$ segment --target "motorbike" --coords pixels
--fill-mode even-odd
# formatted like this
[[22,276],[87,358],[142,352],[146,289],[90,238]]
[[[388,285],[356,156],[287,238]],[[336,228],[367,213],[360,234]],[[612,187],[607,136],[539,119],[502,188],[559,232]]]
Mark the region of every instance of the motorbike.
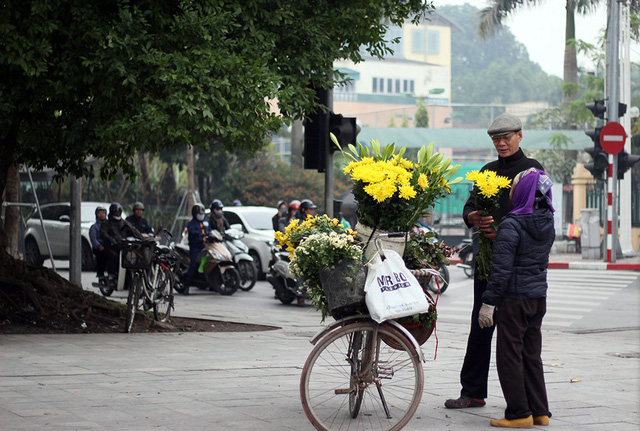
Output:
[[[440,263],[437,269],[440,275],[439,277],[432,276],[427,287],[429,291],[436,294],[439,292],[441,294],[445,292],[448,287],[450,275],[446,264]],[[433,235],[430,242],[436,243],[439,241],[439,237],[438,233],[434,227],[420,222],[416,229],[417,230],[423,233],[430,233]],[[439,220],[435,220],[434,225],[439,224]]]
[[459,258],[462,260],[462,263],[458,263],[456,266],[463,269],[465,275],[469,278],[473,278],[475,266],[475,254],[473,248],[473,239],[463,239],[461,243],[457,246]]
[[231,254],[239,272],[241,281],[240,282],[239,289],[243,291],[249,291],[254,287],[257,281],[258,274],[258,270],[253,258],[249,253],[249,247],[243,242],[241,240],[244,236],[244,232],[232,228],[226,230],[224,236],[224,243]]
[[127,270],[122,267],[122,251],[119,254],[119,261],[117,278],[114,280],[109,280],[107,276],[99,279],[98,282],[93,282],[91,286],[98,288],[103,296],[108,297],[115,291],[121,291],[129,288],[127,281],[131,280],[129,275],[127,278]]
[[[241,282],[240,278],[240,274],[234,262],[231,254],[224,244],[222,236],[217,230],[211,230],[205,247],[198,256],[199,267],[196,271],[193,281],[193,285],[200,289],[214,291],[218,292],[222,295],[233,295],[239,288]],[[178,258],[178,276],[180,283],[176,285],[176,291],[183,294],[185,289],[184,283],[190,262],[190,252],[188,244],[178,243],[173,243],[169,246],[173,248]]]
[[271,284],[275,291],[275,296],[284,304],[290,304],[299,296],[297,286],[297,281],[290,271],[289,266],[289,255],[287,251],[282,250],[276,245],[272,243],[271,252],[272,257],[269,266],[269,272],[267,275],[267,281]]

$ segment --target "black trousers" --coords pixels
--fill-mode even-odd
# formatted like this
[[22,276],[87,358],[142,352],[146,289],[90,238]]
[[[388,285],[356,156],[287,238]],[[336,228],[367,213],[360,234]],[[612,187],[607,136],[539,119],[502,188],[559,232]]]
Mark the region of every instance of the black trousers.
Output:
[[465,357],[460,375],[460,379],[462,387],[461,395],[466,397],[483,399],[487,397],[487,383],[491,357],[491,346],[493,333],[495,327],[485,328],[480,328],[478,324],[478,319],[479,311],[482,305],[482,295],[486,289],[487,285],[487,281],[479,280],[474,277],[474,300],[473,309],[471,315],[471,322]]
[[496,355],[498,375],[507,406],[504,418],[511,419],[523,418],[530,416],[551,415],[549,411],[541,356],[542,344],[541,323],[546,312],[546,298],[526,300],[504,300],[497,311],[496,322],[498,327]]
[[98,276],[100,276],[104,275],[104,272],[106,268],[106,261],[105,250],[99,251],[101,250],[93,248],[93,253],[96,260],[96,271]]

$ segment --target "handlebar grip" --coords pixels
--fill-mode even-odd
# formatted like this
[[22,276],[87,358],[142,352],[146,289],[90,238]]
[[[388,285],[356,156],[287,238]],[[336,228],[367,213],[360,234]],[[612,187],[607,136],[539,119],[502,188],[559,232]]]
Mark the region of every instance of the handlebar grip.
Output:
[[[395,232],[391,233],[388,233],[387,236],[389,238],[400,238],[405,236],[407,234],[404,232]],[[382,236],[381,234],[380,236]]]

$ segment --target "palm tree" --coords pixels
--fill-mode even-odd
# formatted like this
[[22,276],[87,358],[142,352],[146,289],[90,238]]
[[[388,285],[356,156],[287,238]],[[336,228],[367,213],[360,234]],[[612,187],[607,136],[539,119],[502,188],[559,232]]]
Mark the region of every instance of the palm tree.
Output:
[[[588,14],[594,10],[601,0],[566,0],[566,20],[564,66],[564,99],[565,107],[570,101],[575,99],[577,87],[577,78],[578,74],[576,50],[575,45],[571,42],[575,37],[575,13]],[[503,21],[523,5],[534,6],[541,2],[538,0],[492,0],[492,3],[487,7],[481,10],[480,15],[479,33],[481,37],[487,37],[495,32],[501,26]],[[640,8],[640,0],[631,0],[631,11],[637,13]]]

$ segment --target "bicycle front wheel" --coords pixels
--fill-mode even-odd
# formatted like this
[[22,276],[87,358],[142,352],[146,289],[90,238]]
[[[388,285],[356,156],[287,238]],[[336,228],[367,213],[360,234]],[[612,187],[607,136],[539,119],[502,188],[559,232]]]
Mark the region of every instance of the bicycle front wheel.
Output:
[[173,291],[174,279],[173,275],[169,269],[162,266],[160,266],[158,270],[156,287],[154,291],[154,304],[153,308],[155,321],[165,322],[170,316],[171,310],[173,306]]
[[133,276],[133,280],[129,287],[125,325],[125,332],[130,334],[132,327],[133,323],[136,311],[137,311],[140,297],[142,291],[142,287],[141,285],[144,281],[139,272],[136,272]]
[[[306,415],[317,430],[400,430],[410,421],[420,402],[423,388],[423,370],[416,350],[403,333],[389,325],[378,325],[373,321],[350,324],[325,336],[313,349],[303,368],[300,387],[302,404]],[[382,337],[394,340],[398,349],[391,348],[382,341]]]

